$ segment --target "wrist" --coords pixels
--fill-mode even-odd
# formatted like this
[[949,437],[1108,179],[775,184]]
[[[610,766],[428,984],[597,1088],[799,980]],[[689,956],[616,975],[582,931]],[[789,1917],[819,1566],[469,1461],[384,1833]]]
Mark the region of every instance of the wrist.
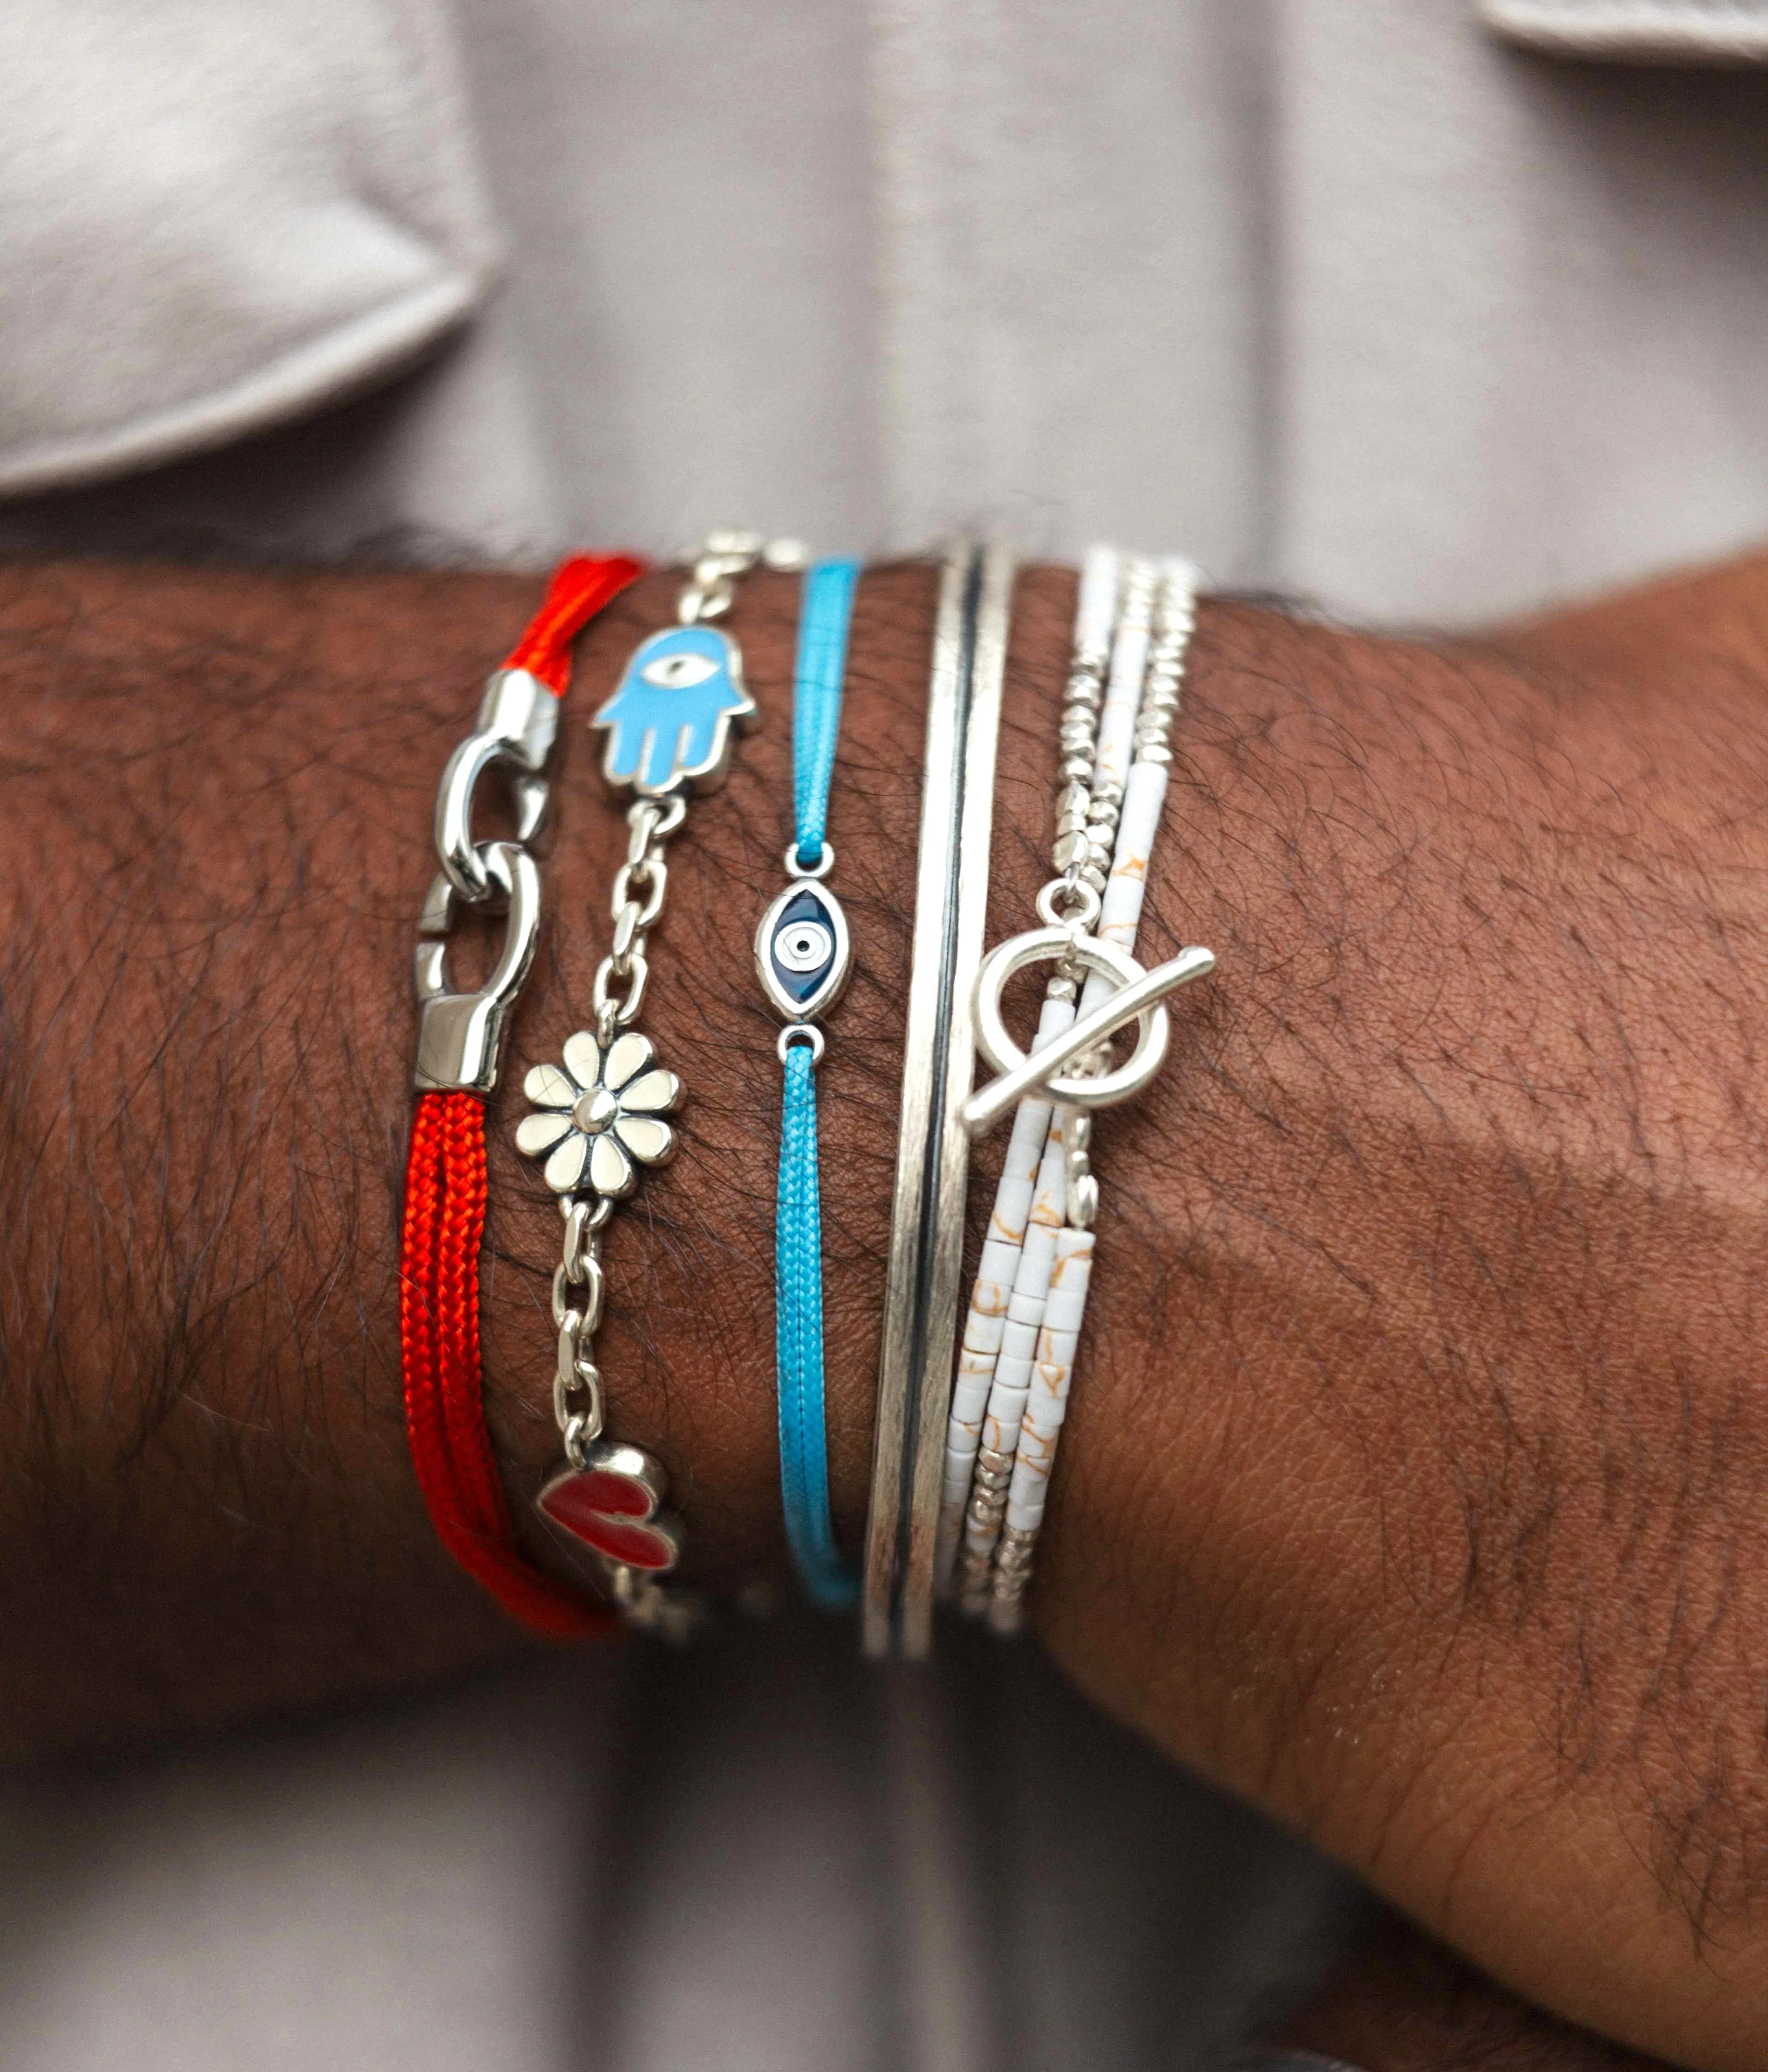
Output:
[[[755,923],[775,895],[791,822],[791,681],[799,582],[759,575],[744,582],[730,622],[765,722],[742,746],[726,786],[693,804],[689,824],[671,847],[669,908],[655,939],[644,1024],[660,1061],[683,1077],[680,1157],[646,1180],[635,1215],[617,1219],[606,1245],[606,1319],[598,1345],[611,1420],[669,1466],[672,1503],[691,1524],[686,1575],[720,1586],[783,1573],[774,1369],[774,1193],[780,1121],[775,1022],[755,985],[750,950]],[[915,564],[867,574],[854,615],[840,761],[828,828],[853,939],[854,980],[829,1020],[830,1051],[819,1074],[831,1485],[841,1535],[857,1551],[867,1490],[909,957],[926,690],[937,572]],[[547,861],[553,919],[492,1116],[495,1274],[487,1276],[487,1391],[501,1442],[525,1487],[557,1454],[548,1391],[551,1338],[545,1299],[557,1237],[548,1196],[508,1152],[523,1063],[551,1054],[588,1018],[588,978],[608,940],[607,893],[625,832],[581,723],[594,709],[640,633],[668,620],[676,586],[661,576],[623,601],[585,637],[555,775],[563,841]],[[1001,923],[1034,890],[1046,832],[1048,741],[1064,669],[1074,578],[1056,570],[1030,572],[1021,586],[1003,765],[997,895]]]
[[1299,1827],[1511,1985],[1569,2017],[1690,2062],[1746,2064],[1763,2001],[1748,1824],[1761,1781],[1750,1636],[1768,1614],[1757,1560],[1760,1444],[1733,1377],[1754,1370],[1761,1213],[1759,1019],[1762,913],[1755,681],[1732,667],[1690,685],[1668,651],[1587,685],[1558,660],[1551,628],[1531,633],[1526,672],[1494,653],[1384,642],[1218,606],[1201,622],[1148,931],[1150,956],[1190,939],[1216,951],[1221,976],[1178,1018],[1173,1063],[1098,1163],[1121,1205],[1101,1218],[1100,1293],[1084,1387],[1077,1384],[1041,1600],[1045,1636],[1082,1686],[1185,1761]]

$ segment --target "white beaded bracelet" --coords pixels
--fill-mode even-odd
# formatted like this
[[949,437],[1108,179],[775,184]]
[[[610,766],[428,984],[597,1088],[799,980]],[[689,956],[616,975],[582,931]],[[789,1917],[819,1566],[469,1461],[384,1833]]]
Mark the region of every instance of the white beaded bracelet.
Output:
[[[983,1469],[985,1490],[1003,1489],[1012,1447],[1002,1448],[1000,1425],[1007,1400],[995,1399],[1003,1357],[1009,1363],[1007,1386],[1033,1350],[1053,1254],[1035,1244],[1031,1265],[1024,1267],[1028,1236],[1063,1219],[1061,1207],[1038,1192],[1038,1178],[1053,1111],[1051,1102],[1034,1094],[1018,1104],[964,1328],[948,1428],[936,1560],[940,1587],[950,1589],[987,1419],[989,1461]],[[1083,563],[1063,722],[1064,787],[1053,861],[1060,871],[1079,861],[1083,882],[1095,867],[1087,828],[1096,762],[1095,735],[1121,590],[1121,560],[1115,549],[1091,549]],[[1059,978],[1047,988],[1032,1054],[1067,1030],[1074,1019],[1078,988]],[[985,1523],[977,1527],[984,1575],[993,1541]],[[1014,1312],[1022,1267],[1026,1284]]]
[[[1012,971],[1046,954],[1059,956],[1030,1055],[1059,1046],[1046,1072],[992,1053],[1003,1093],[1030,1073],[1034,1088],[1020,1103],[968,1317],[948,1432],[939,1545],[940,1574],[965,1607],[1004,1632],[1017,1629],[1067,1403],[1091,1276],[1097,1190],[1088,1153],[1092,1107],[1125,1097],[1152,1077],[1166,1047],[1163,994],[1214,968],[1210,952],[1193,948],[1147,975],[1133,959],[1149,865],[1166,793],[1171,732],[1195,612],[1197,570],[1180,558],[1157,564],[1095,549],[1083,569],[1062,733],[1063,783],[1055,861],[1063,875],[1039,895],[1039,912],[1052,926],[1000,947],[978,977],[979,1042],[998,1021],[998,989]],[[1127,1065],[1108,1071],[1103,1027],[1075,1050],[1075,1024],[1137,1022],[1136,1052]],[[972,1127],[985,1127],[1000,1104],[986,1092],[971,1104]]]

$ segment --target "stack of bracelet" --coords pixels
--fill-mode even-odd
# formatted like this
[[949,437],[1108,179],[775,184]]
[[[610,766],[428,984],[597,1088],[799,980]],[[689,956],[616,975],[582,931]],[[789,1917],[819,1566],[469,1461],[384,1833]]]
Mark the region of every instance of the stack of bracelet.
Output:
[[[1165,797],[1169,746],[1195,610],[1196,571],[1182,560],[1157,564],[1099,548],[1086,558],[1061,729],[1061,782],[1053,861],[1059,873],[1037,902],[1046,927],[1001,946],[985,963],[977,984],[978,1046],[1003,1075],[966,1110],[972,1129],[985,1129],[1022,1093],[967,1319],[948,1428],[937,1558],[940,1579],[964,1607],[1005,1633],[1018,1629],[1070,1384],[1091,1274],[1099,1186],[1090,1166],[1091,1111],[1136,1092],[1157,1070],[1167,1040],[1162,995],[1214,968],[1209,952],[1192,948],[1152,974],[1133,960],[1149,863]],[[1015,970],[1053,956],[1057,960],[1029,1059],[1014,1054],[999,1020],[1000,990]],[[1133,1019],[1139,1024],[1135,1054],[1112,1071],[1105,1050],[1109,1030]]]
[[[1091,1165],[1092,1112],[1138,1092],[1160,1068],[1170,1038],[1164,996],[1215,967],[1198,947],[1145,972],[1133,955],[1195,609],[1195,570],[1095,549],[1083,569],[1063,712],[1053,878],[1036,902],[1042,925],[982,956],[995,752],[1015,565],[1009,551],[960,542],[945,557],[935,639],[903,1087],[863,1595],[863,1639],[870,1653],[925,1651],[935,1580],[1003,1632],[1018,1626],[1083,1322],[1100,1192]],[[631,794],[628,848],[610,900],[614,937],[592,985],[595,1022],[528,1074],[518,1149],[543,1164],[565,1223],[551,1297],[556,1349],[553,1400],[565,1462],[536,1498],[541,1515],[596,1557],[608,1592],[634,1622],[677,1632],[692,1617],[688,1601],[662,1586],[683,1548],[661,1464],[643,1449],[606,1437],[602,1383],[593,1348],[602,1308],[602,1232],[641,1174],[673,1157],[680,1084],[637,1028],[648,985],[647,939],[665,902],[668,847],[696,794],[722,781],[734,733],[755,719],[736,643],[716,625],[752,568],[802,569],[798,544],[718,532],[697,553],[674,626],[643,641],[592,724],[606,733],[603,775]],[[417,971],[423,1010],[406,1211],[405,1336],[408,1415],[418,1475],[444,1541],[520,1619],[557,1638],[596,1630],[591,1601],[526,1564],[516,1544],[483,1424],[477,1354],[477,1254],[485,1202],[482,1101],[495,1086],[504,1032],[534,952],[539,882],[525,845],[538,825],[571,636],[637,569],[623,560],[567,564],[445,777],[437,832],[444,870],[426,905]],[[833,859],[824,835],[857,564],[822,562],[807,582],[795,692],[795,828],[787,885],[761,920],[754,949],[763,988],[787,1022],[778,1247],[780,1463],[789,1540],[807,1589],[822,1604],[849,1602],[856,1580],[837,1555],[829,1518],[822,1399],[821,1295],[814,1067],[824,1041],[813,1018],[835,1002],[849,967],[845,921],[822,880]],[[1015,1120],[952,1384],[968,1141],[1013,1112]],[[447,992],[441,939],[458,899],[508,907],[503,955],[479,993]],[[512,770],[518,838],[479,844],[469,827],[477,777],[495,762]],[[1055,964],[1030,1052],[1018,1051],[1003,1022],[1003,992],[1018,971]],[[1111,1038],[1134,1024],[1129,1055],[1113,1064]],[[997,1075],[972,1093],[974,1052]]]

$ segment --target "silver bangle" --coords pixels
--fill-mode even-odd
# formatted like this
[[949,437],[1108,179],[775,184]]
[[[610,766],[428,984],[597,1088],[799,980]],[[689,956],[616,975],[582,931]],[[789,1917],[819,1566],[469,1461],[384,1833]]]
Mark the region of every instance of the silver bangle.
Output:
[[974,1072],[973,993],[981,957],[989,884],[995,767],[1015,558],[1009,548],[961,542],[944,560],[933,646],[903,1090],[863,1581],[862,1641],[869,1656],[923,1657],[930,1647],[935,1542],[959,1298],[969,1145],[963,1112]]

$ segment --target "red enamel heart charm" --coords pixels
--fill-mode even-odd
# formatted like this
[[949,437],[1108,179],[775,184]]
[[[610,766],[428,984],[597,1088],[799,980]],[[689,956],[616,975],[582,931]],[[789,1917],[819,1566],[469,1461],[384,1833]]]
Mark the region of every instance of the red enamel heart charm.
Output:
[[611,1562],[653,1574],[672,1569],[681,1552],[685,1533],[678,1519],[658,1510],[667,1486],[663,1466],[640,1447],[602,1441],[590,1449],[583,1468],[564,1470],[542,1489],[535,1502],[541,1515]]

